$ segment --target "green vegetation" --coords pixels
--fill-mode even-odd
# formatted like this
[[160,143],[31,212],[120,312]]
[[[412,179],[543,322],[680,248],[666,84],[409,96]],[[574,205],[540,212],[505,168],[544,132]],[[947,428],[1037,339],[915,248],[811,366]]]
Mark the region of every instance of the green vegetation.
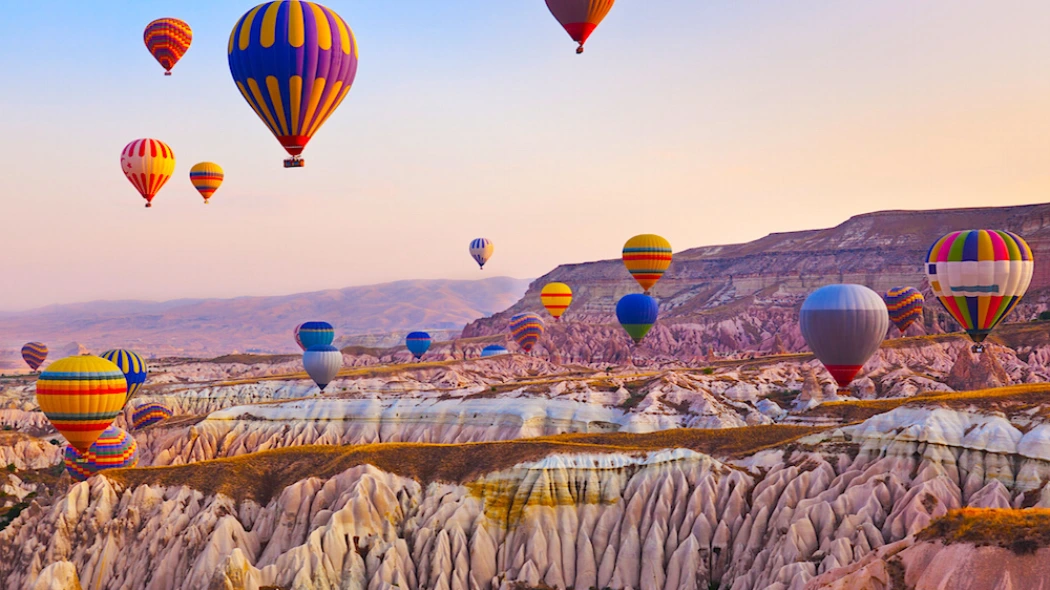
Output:
[[990,509],[964,508],[950,511],[944,516],[936,520],[915,536],[920,541],[940,541],[946,544],[969,543],[978,546],[994,546],[1008,549],[1017,554],[1030,554],[1039,549],[1050,546],[1050,509]]

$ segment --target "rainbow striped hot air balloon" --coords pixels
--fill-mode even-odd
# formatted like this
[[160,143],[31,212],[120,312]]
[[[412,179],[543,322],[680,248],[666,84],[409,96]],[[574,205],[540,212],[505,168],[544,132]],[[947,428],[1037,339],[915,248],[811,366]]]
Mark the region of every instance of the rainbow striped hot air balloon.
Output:
[[79,451],[86,452],[118,415],[126,400],[127,384],[124,375],[116,365],[107,360],[89,355],[64,358],[53,363],[38,378],[36,386],[36,399],[39,406],[55,428]]
[[42,364],[46,360],[49,350],[45,344],[38,342],[29,342],[24,345],[21,350],[22,357],[32,371],[36,371]]
[[529,313],[515,315],[511,319],[510,324],[510,328],[512,336],[525,353],[529,353],[542,335],[545,328],[543,321],[535,314]]
[[889,314],[890,320],[896,325],[902,336],[907,329],[918,320],[922,318],[924,299],[922,293],[911,287],[893,287],[886,292],[884,298]]
[[189,175],[191,182],[194,187],[202,196],[205,204],[208,204],[210,199],[214,193],[221,185],[224,179],[224,171],[218,164],[211,162],[201,162],[194,165],[190,170]]
[[146,138],[135,140],[126,145],[121,154],[120,162],[123,173],[145,200],[147,208],[152,206],[152,200],[170,178],[175,169],[175,157],[169,146],[160,140]]
[[143,35],[144,43],[151,54],[165,70],[164,76],[171,76],[171,70],[187,51],[192,41],[192,31],[189,25],[183,21],[175,18],[162,18],[153,21],[146,27]]
[[298,325],[295,330],[295,338],[297,343],[304,351],[314,346],[321,345],[331,345],[334,340],[334,328],[330,323],[322,321],[311,321]]
[[415,359],[419,360],[428,350],[432,342],[431,336],[426,332],[416,331],[408,334],[406,338],[406,346],[413,355]]
[[560,319],[571,303],[572,299],[572,290],[567,284],[559,282],[552,282],[544,286],[541,292],[541,301],[545,308],[556,321]]
[[115,426],[109,426],[90,447],[86,453],[82,453],[69,444],[65,447],[63,459],[67,470],[75,481],[84,481],[100,471],[108,469],[136,467],[137,463],[137,445],[135,439],[124,430]]
[[645,234],[632,237],[625,244],[622,251],[622,258],[625,266],[632,276],[644,290],[647,295],[650,290],[662,276],[672,261],[672,251],[669,242],[661,236],[650,234]]
[[241,94],[292,158],[285,161],[285,167],[299,167],[304,164],[300,154],[316,132],[338,107],[351,88],[358,67],[358,49],[352,30],[337,13],[319,4],[297,0],[279,0],[258,5],[243,15],[232,30],[228,46],[228,61],[232,76]]
[[616,307],[617,319],[636,345],[642,341],[656,322],[658,317],[659,306],[656,300],[648,295],[640,294],[628,294],[619,300]]
[[479,269],[483,269],[484,265],[491,257],[494,252],[494,244],[489,240],[485,238],[477,238],[472,240],[469,246],[469,250],[471,257],[479,264]]
[[132,414],[132,426],[134,430],[140,430],[151,425],[170,418],[173,414],[172,408],[164,404],[156,402],[150,402],[139,405],[135,408]]
[[114,363],[124,375],[127,383],[127,394],[124,405],[135,395],[146,380],[148,375],[148,367],[139,355],[131,351],[120,349],[113,349],[105,352],[98,356]]
[[546,0],[547,7],[573,40],[578,43],[576,54],[582,54],[584,50],[584,44],[590,35],[605,17],[612,7],[616,0]]
[[1022,238],[1008,231],[992,230],[966,230],[948,233],[931,246],[926,259],[926,273],[933,291],[942,304],[975,343],[972,351],[981,352],[985,349],[981,343],[987,336],[1016,306],[1029,287],[1034,269],[1032,250]]

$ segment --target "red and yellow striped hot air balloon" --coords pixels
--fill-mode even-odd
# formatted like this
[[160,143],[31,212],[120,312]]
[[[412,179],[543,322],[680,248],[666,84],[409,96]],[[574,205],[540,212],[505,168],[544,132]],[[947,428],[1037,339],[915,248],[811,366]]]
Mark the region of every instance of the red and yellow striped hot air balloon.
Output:
[[582,54],[584,50],[584,45],[588,38],[609,12],[616,0],[546,0],[547,6],[552,14],[564,28],[571,38],[578,43],[576,54]]
[[541,301],[546,309],[555,320],[559,320],[571,303],[572,299],[572,290],[567,284],[560,282],[552,282],[544,286],[541,292]]
[[627,269],[633,277],[648,295],[650,290],[662,276],[672,261],[672,251],[669,242],[661,236],[650,234],[644,234],[632,237],[625,244],[622,251],[622,259]]
[[189,25],[183,21],[175,18],[162,18],[153,21],[146,27],[143,35],[144,43],[149,51],[165,70],[164,76],[171,76],[171,70],[187,51],[192,41],[192,31]]
[[90,447],[111,424],[123,407],[126,397],[127,385],[125,376],[113,362],[94,356],[84,355],[62,359],[53,363],[39,377],[36,386],[36,397],[38,405],[55,428],[66,438],[70,445],[85,454]]
[[146,201],[146,207],[151,207],[152,200],[173,174],[175,166],[175,157],[170,147],[162,141],[148,138],[133,140],[122,151],[120,160],[123,173]]
[[218,164],[211,162],[201,162],[193,166],[190,170],[189,177],[194,187],[202,196],[206,205],[211,197],[214,193],[221,185],[224,179],[224,171]]

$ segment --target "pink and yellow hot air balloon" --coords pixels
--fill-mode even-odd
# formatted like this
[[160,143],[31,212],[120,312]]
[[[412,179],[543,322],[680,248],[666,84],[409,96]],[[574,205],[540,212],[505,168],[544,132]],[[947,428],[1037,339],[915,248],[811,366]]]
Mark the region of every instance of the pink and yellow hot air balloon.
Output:
[[609,12],[616,0],[546,0],[547,6],[552,14],[565,29],[571,38],[578,43],[576,54],[582,54],[584,50],[584,45],[588,38]]
[[211,162],[201,162],[193,166],[190,170],[189,177],[194,187],[202,196],[205,204],[208,204],[210,199],[214,193],[221,185],[224,179],[224,171],[218,164]]
[[122,151],[120,161],[122,171],[128,179],[146,201],[146,208],[151,207],[153,198],[170,178],[174,171],[175,165],[175,157],[170,147],[162,141],[148,138],[132,140]]
[[165,70],[164,76],[171,76],[171,70],[187,51],[192,41],[192,31],[189,25],[183,21],[175,18],[162,18],[153,21],[146,27],[143,35],[144,43],[151,54]]

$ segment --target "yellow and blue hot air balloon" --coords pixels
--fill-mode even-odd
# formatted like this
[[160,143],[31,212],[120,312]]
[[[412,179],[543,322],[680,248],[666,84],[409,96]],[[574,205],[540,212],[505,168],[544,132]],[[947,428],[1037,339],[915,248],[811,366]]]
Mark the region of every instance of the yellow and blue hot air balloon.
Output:
[[147,378],[148,368],[143,359],[137,354],[131,351],[120,349],[114,349],[103,353],[99,356],[114,363],[125,376],[127,385],[127,394],[124,405],[136,394]]
[[886,292],[884,298],[889,314],[890,320],[896,325],[902,336],[908,328],[922,317],[923,312],[924,298],[921,292],[912,287],[893,287]]
[[23,359],[31,369],[32,371],[36,371],[45,361],[49,351],[48,347],[44,344],[39,342],[29,342],[22,347],[21,352]]
[[224,171],[218,164],[211,162],[201,162],[194,165],[190,170],[189,175],[191,182],[194,187],[202,196],[205,204],[208,204],[210,199],[214,193],[221,185],[224,179]]
[[86,453],[89,448],[110,425],[121,410],[126,400],[127,383],[124,375],[116,365],[109,361],[95,356],[85,355],[62,359],[53,363],[39,376],[36,386],[36,400],[43,413],[72,446],[82,453]]
[[285,167],[302,167],[301,153],[314,134],[341,103],[351,88],[358,67],[358,49],[352,30],[338,14],[320,4],[298,0],[278,0],[258,5],[243,15],[234,26],[228,43],[228,61],[232,76],[241,94],[292,158],[285,161]]
[[552,282],[544,286],[541,292],[541,302],[545,308],[556,321],[565,313],[572,300],[572,291],[568,284],[560,282]]
[[622,259],[627,269],[635,280],[644,289],[645,294],[649,294],[650,290],[662,276],[672,261],[672,253],[671,246],[667,240],[660,236],[652,234],[644,234],[632,237],[625,244],[622,251]]
[[479,269],[483,270],[485,264],[491,257],[494,252],[494,244],[486,238],[477,238],[472,240],[469,246],[469,250],[471,257],[479,264]]
[[973,352],[983,352],[983,339],[1015,308],[1027,290],[1032,279],[1034,268],[1032,251],[1024,239],[1010,232],[995,230],[966,230],[948,233],[932,245],[926,258],[926,273],[933,291],[947,310],[962,326],[974,343]]

